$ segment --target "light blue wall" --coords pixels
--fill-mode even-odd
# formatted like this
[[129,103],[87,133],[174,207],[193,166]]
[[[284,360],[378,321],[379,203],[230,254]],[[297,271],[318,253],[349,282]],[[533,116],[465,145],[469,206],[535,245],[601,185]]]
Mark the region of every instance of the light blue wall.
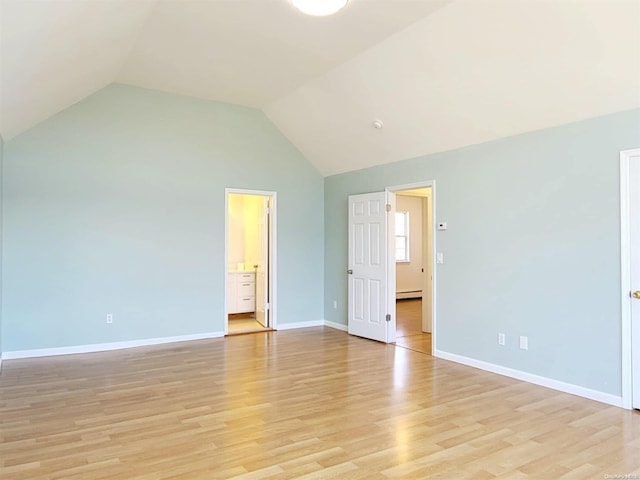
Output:
[[[224,331],[224,221],[225,187],[276,191],[278,195],[278,322],[285,323],[323,319],[323,178],[259,110],[179,96],[122,85],[111,85],[5,144],[5,177],[4,352]],[[105,324],[106,313],[113,313],[113,325]]]
[[3,171],[4,141],[2,136],[0,134],[0,363],[2,356],[3,349],[2,346],[2,333],[3,329],[2,314],[2,306],[3,290],[2,273],[3,241],[3,187],[2,188]]
[[[437,180],[437,221],[447,221],[448,230],[437,233],[437,250],[444,253],[445,264],[437,266],[437,349],[620,396],[621,390],[619,151],[640,146],[640,111],[634,110],[517,136],[475,146],[325,178],[325,319],[346,325],[347,285],[345,271],[347,264],[347,196],[425,180]],[[529,351],[518,350],[518,335],[529,336]],[[499,331],[507,334],[507,345],[499,348],[496,337]],[[331,308],[334,299],[338,301],[339,309]]]

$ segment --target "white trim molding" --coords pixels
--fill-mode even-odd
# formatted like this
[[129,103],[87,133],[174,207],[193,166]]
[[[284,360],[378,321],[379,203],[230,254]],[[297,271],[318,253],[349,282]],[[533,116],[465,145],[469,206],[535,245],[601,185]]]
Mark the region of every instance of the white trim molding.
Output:
[[324,320],[314,320],[312,321],[296,322],[286,323],[280,324],[275,330],[286,330],[311,327],[324,326],[325,323]]
[[640,157],[640,148],[620,151],[620,210],[621,274],[621,358],[622,392],[622,406],[627,409],[632,409],[633,385],[632,365],[631,310],[631,299],[629,295],[631,288],[631,276],[630,265],[631,261],[630,218],[630,164],[631,158]]
[[[429,233],[431,241],[431,250],[430,254],[431,268],[431,345],[432,351],[437,351],[437,264],[436,260],[437,248],[437,242],[436,227],[437,223],[436,192],[436,179],[422,181],[406,184],[385,187],[385,191],[397,194],[407,190],[412,190],[426,188],[431,188],[430,203],[431,229]],[[396,293],[395,264],[392,272],[389,276],[393,276],[393,285],[388,287],[393,291],[389,296],[389,301],[395,303],[396,297]],[[421,298],[429,297],[429,292],[422,292]],[[392,254],[391,243],[389,246],[389,254]],[[395,309],[393,309],[393,314],[395,317]]]
[[180,342],[224,337],[224,332],[210,332],[208,333],[196,334],[168,337],[164,337],[126,341],[96,344],[92,344],[73,346],[26,350],[3,352],[2,357],[4,360],[51,356],[109,351],[139,347],[156,345]]
[[344,325],[336,322],[325,320],[324,322],[324,326],[335,329],[347,332],[348,331],[348,327],[345,323]]
[[270,287],[269,309],[270,313],[269,327],[273,329],[282,329],[278,326],[277,307],[277,301],[278,297],[277,292],[277,228],[278,224],[277,217],[277,191],[267,191],[226,187],[225,190],[225,238],[224,251],[225,267],[224,290],[224,335],[228,334],[228,292],[229,256],[229,194],[264,196],[270,198],[270,204],[268,238],[269,249],[268,254],[269,259],[268,280]]
[[[198,334],[135,340],[107,343],[37,349],[3,352],[0,361],[0,369],[3,359],[8,360],[41,357],[75,354],[92,353],[148,346],[206,339],[221,338],[225,337],[225,333],[221,331]],[[286,330],[321,326],[325,326],[343,331],[347,331],[347,326],[333,322],[322,320],[314,320],[316,321],[295,322],[282,324],[278,326],[278,330]]]
[[506,367],[452,353],[437,350],[433,353],[435,357],[447,360],[483,370],[530,383],[555,390],[611,405],[619,407],[622,407],[622,397],[594,390],[568,383]]
[[316,321],[295,322],[282,324],[278,326],[277,330],[286,330],[311,327],[324,326],[338,330],[343,331],[348,331],[348,326],[339,323],[326,320],[318,320]]

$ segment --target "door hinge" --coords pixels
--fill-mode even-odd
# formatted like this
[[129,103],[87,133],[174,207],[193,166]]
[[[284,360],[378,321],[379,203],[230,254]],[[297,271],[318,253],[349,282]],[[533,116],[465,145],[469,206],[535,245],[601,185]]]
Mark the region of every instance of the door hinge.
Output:
[[391,206],[390,204],[386,204],[386,212],[391,212]]
[[386,314],[386,321],[389,322],[391,321],[391,316],[390,314]]
[[270,304],[268,303],[266,303],[265,307],[265,311],[269,311],[270,309]]
[[268,207],[266,207],[266,215],[269,215],[270,213],[270,208]]

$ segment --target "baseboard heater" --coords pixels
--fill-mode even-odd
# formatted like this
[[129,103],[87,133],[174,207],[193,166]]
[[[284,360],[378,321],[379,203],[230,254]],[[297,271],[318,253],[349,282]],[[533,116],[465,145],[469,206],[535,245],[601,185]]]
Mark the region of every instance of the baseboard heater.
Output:
[[422,298],[422,290],[411,290],[407,291],[402,291],[396,292],[396,299],[407,299],[418,298]]

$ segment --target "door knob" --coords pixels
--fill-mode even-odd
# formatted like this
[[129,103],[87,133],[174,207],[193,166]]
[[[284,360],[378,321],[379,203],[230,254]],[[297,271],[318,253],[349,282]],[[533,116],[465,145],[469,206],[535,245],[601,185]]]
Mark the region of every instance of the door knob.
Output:
[[632,292],[631,296],[635,299],[640,299],[640,290]]
[[348,269],[347,272],[349,275],[353,274],[353,270],[352,269]]

